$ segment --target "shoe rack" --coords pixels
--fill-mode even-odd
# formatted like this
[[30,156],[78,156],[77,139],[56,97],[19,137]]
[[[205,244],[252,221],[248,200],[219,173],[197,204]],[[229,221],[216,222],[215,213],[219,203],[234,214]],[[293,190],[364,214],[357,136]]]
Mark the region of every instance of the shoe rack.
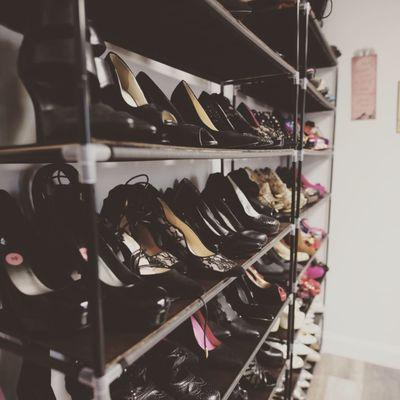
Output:
[[[336,59],[306,1],[298,0],[296,7],[277,11],[273,14],[257,15],[249,28],[239,22],[216,0],[167,1],[153,0],[134,2],[115,0],[111,3],[87,0],[86,9],[107,41],[147,57],[220,84],[222,92],[228,85],[263,102],[290,113],[300,120],[300,130],[296,129],[297,145],[291,149],[267,150],[232,150],[206,149],[108,141],[91,139],[89,125],[89,102],[86,73],[85,46],[86,19],[85,0],[76,0],[77,20],[76,39],[80,49],[81,90],[80,103],[81,117],[80,142],[61,145],[0,147],[0,164],[61,162],[76,163],[80,171],[80,179],[88,209],[86,224],[92,227],[88,258],[92,275],[90,280],[89,311],[92,316],[92,327],[66,339],[50,337],[32,337],[13,324],[4,312],[0,311],[0,348],[20,355],[36,363],[76,376],[80,382],[93,388],[95,400],[110,400],[109,385],[137,360],[237,278],[233,277],[201,282],[206,289],[204,295],[195,301],[183,300],[174,303],[167,322],[152,331],[130,334],[104,332],[97,260],[98,256],[95,207],[96,164],[106,162],[163,160],[221,160],[221,170],[225,167],[225,160],[230,160],[233,169],[235,160],[260,159],[267,161],[272,158],[285,160],[288,166],[292,166],[292,208],[290,218],[259,252],[242,263],[245,269],[265,254],[286,235],[291,234],[291,267],[288,298],[271,322],[258,325],[261,337],[258,343],[238,343],[237,350],[243,360],[242,369],[235,371],[221,371],[219,375],[210,378],[221,393],[221,399],[227,400],[247,367],[271,332],[274,322],[289,304],[289,328],[287,332],[287,362],[276,370],[279,385],[285,376],[285,392],[281,398],[290,400],[299,374],[293,370],[293,344],[296,337],[294,326],[294,306],[299,279],[320,251],[309,261],[300,274],[296,274],[299,221],[327,202],[328,221],[332,191],[317,203],[300,210],[301,172],[306,160],[330,160],[330,175],[333,167],[333,135],[330,150],[316,151],[303,149],[304,124],[307,112],[323,112],[335,119],[335,106],[326,100],[306,78],[308,62],[314,67],[336,67]],[[286,48],[288,56],[285,60],[266,43],[277,49]],[[269,393],[260,394],[260,399],[272,399],[276,394],[272,387]],[[332,174],[329,179],[331,189]]]

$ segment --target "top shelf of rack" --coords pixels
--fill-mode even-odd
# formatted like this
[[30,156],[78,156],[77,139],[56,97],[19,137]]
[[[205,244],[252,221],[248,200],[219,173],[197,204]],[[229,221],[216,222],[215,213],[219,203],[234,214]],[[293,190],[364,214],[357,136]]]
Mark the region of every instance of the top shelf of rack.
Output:
[[107,41],[147,57],[215,82],[244,79],[249,77],[280,74],[293,75],[295,70],[252,32],[237,20],[216,0],[147,0],[143,1],[119,0],[107,1],[87,0],[89,18],[94,20],[103,38]]
[[[267,9],[255,11],[244,19],[244,24],[269,46],[283,55],[287,62],[293,66],[297,65],[296,58],[297,50],[296,46],[297,24],[297,7],[291,7],[283,9]],[[320,68],[337,66],[337,60],[333,51],[321,29],[320,25],[313,12],[311,12],[309,22],[309,42],[308,63],[309,67]]]

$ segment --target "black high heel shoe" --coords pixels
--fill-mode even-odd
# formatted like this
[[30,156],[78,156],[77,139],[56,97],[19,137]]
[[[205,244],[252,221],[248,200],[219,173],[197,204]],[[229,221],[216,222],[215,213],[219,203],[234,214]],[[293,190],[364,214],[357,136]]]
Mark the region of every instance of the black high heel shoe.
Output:
[[196,227],[202,239],[207,243],[218,248],[223,254],[230,258],[246,258],[260,250],[265,245],[266,241],[248,238],[236,232],[231,232],[223,227],[215,217],[210,209],[202,198],[199,190],[187,179],[183,179],[174,189],[170,189],[166,191],[165,195],[170,204],[173,204],[175,209],[179,210],[186,219],[190,225]]
[[[179,123],[178,118],[169,110],[173,108],[167,104],[167,108],[163,109],[158,103],[149,103],[143,91],[129,66],[115,53],[109,52],[106,59],[112,75],[113,81],[111,84],[107,85],[102,88],[103,96],[103,100],[117,109],[125,111],[146,121],[156,126],[161,135],[161,139],[160,143],[206,147],[212,147],[217,145],[217,143],[210,133],[204,129],[201,129],[195,126]],[[151,86],[153,97],[156,90],[156,85],[146,76],[140,75],[141,81],[145,81],[147,89]],[[166,102],[159,93],[159,88],[155,96],[161,100],[164,105]]]
[[185,81],[181,81],[175,89],[171,97],[171,101],[179,111],[186,122],[197,125],[211,132],[218,142],[220,146],[218,147],[229,148],[255,148],[259,143],[258,138],[250,134],[243,134],[229,130],[225,130],[221,131],[215,126],[190,87]]
[[276,211],[269,207],[261,203],[258,198],[259,194],[259,186],[255,182],[251,180],[245,168],[240,168],[229,172],[228,176],[232,178],[246,196],[249,201],[256,211],[262,214],[272,217],[276,218]]
[[254,320],[259,320],[268,322],[272,322],[274,318],[274,312],[276,311],[276,307],[270,307],[263,305],[257,303],[247,283],[243,278],[232,283],[224,292],[227,299],[234,309],[241,315],[247,319]]
[[125,196],[128,191],[125,214],[130,224],[135,225],[136,221],[140,221],[146,224],[159,246],[166,249],[176,256],[179,260],[184,260],[189,269],[189,274],[198,275],[208,277],[220,277],[228,275],[240,275],[244,273],[244,270],[234,262],[220,254],[212,252],[206,247],[192,228],[183,221],[180,217],[176,215],[160,193],[148,183],[138,183],[133,185],[122,185],[118,186],[112,190],[114,197]]
[[[43,7],[38,14],[44,14],[35,19],[35,24],[25,36],[20,49],[18,64],[19,75],[31,97],[34,107],[36,120],[37,142],[41,144],[78,142],[79,122],[78,107],[76,106],[77,90],[78,64],[76,60],[77,54],[74,36],[74,24],[69,20],[74,13],[74,4],[71,0],[63,3],[63,7]],[[104,48],[92,27],[88,32],[89,39],[93,42],[92,46],[87,43],[86,50],[87,68],[91,100],[90,109],[91,131],[94,137],[101,139],[122,140],[135,140],[140,141],[144,138],[150,138],[156,134],[155,127],[126,113],[118,112],[100,101],[100,89],[97,74],[97,67],[92,53],[99,54]]]
[[142,71],[137,74],[136,79],[140,86],[147,100],[152,104],[156,104],[162,109],[166,110],[176,117],[178,124],[175,129],[169,129],[168,133],[171,143],[171,144],[196,147],[216,147],[218,143],[214,136],[206,129],[200,126],[185,123],[183,118],[177,109],[168,98],[148,75]]
[[223,122],[224,124],[228,123],[234,131],[255,137],[258,141],[258,148],[272,148],[274,144],[273,140],[261,130],[257,129],[250,125],[242,115],[237,111],[235,109],[227,98],[221,94],[210,94],[203,92],[200,97],[200,101],[209,114],[211,112],[212,120],[218,127]]
[[240,317],[238,313],[234,310],[227,300],[223,293],[221,293],[213,299],[208,305],[209,309],[209,315],[211,320],[214,320],[220,324],[220,326],[225,327],[231,332],[232,336],[241,338],[256,339],[260,338],[260,332],[244,319]]
[[280,224],[275,218],[269,217],[263,214],[259,214],[252,206],[246,196],[229,176],[225,177],[220,173],[214,173],[209,176],[203,194],[209,198],[217,198],[221,199],[227,204],[246,227],[273,235],[279,231]]
[[[137,218],[134,224],[130,224],[125,214],[125,209],[129,189],[128,185],[125,195],[121,192],[115,191],[111,191],[108,197],[104,200],[101,214],[105,224],[107,224],[108,242],[113,248],[114,253],[122,255],[125,265],[132,271],[139,275],[143,280],[166,289],[169,296],[174,299],[181,298],[187,298],[191,299],[200,297],[204,292],[203,288],[196,282],[185,275],[188,267],[184,262],[178,260],[174,255],[158,246],[154,237],[146,225],[139,217],[140,213],[138,209]],[[117,194],[122,194],[122,196],[117,196]]]
[[89,324],[86,292],[82,282],[75,282],[69,277],[64,277],[61,282],[53,265],[57,263],[57,258],[51,248],[45,249],[41,238],[36,236],[30,225],[25,219],[16,203],[7,192],[0,190],[0,284],[4,309],[17,317],[23,328],[33,332],[42,332],[66,333],[85,328]]
[[[69,273],[81,274],[84,280],[88,276],[86,252],[88,237],[87,227],[84,223],[86,209],[82,199],[78,176],[78,172],[71,165],[48,165],[40,168],[36,173],[32,182],[32,198],[33,208],[38,220],[38,224],[43,232],[47,232],[47,238],[59,254],[61,267],[66,268]],[[139,328],[159,325],[165,321],[170,304],[170,300],[165,290],[145,282],[136,274],[125,266],[112,248],[113,242],[109,245],[105,239],[103,230],[100,225],[99,250],[99,276],[102,286],[104,297],[103,305],[106,323],[107,327],[118,328]]]

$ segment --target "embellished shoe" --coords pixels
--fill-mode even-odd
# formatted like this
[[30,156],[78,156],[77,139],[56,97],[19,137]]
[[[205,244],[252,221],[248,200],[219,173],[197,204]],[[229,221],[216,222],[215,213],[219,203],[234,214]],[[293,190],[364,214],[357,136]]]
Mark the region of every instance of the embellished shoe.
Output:
[[122,185],[118,186],[112,190],[114,196],[125,199],[125,214],[131,227],[138,221],[144,222],[158,244],[162,243],[162,247],[174,254],[179,260],[183,260],[189,268],[189,274],[194,275],[220,277],[228,275],[239,275],[244,273],[243,269],[234,262],[222,255],[211,251],[204,245],[194,230],[181,219],[171,208],[160,193],[148,183],[138,183],[131,185]]

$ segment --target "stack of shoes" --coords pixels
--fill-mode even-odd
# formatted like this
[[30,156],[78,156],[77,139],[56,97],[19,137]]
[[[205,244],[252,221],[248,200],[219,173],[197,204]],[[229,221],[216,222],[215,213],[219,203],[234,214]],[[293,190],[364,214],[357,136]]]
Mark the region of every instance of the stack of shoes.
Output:
[[319,150],[325,150],[329,148],[329,140],[323,137],[319,129],[313,121],[306,121],[304,128],[304,146],[306,149]]
[[[198,99],[185,80],[179,83],[169,99],[149,76],[143,72],[139,72],[136,76],[130,66],[115,52],[108,52],[105,44],[101,39],[92,23],[88,23],[86,57],[91,100],[90,109],[91,131],[94,138],[116,141],[139,142],[179,146],[233,148],[241,149],[272,148],[283,147],[283,133],[276,118],[270,114],[263,126],[254,126],[221,94],[210,94],[203,92]],[[34,102],[37,130],[37,142],[43,144],[67,143],[80,140],[70,132],[78,132],[79,116],[75,107],[77,80],[78,73],[74,37],[74,22],[69,15],[75,15],[72,11],[66,14],[64,8],[57,10],[47,8],[44,15],[26,32],[19,56],[19,74]],[[50,63],[49,59],[57,59],[57,63]],[[47,21],[61,21],[52,23]]]
[[[314,204],[327,195],[327,191],[324,186],[318,183],[316,184],[311,183],[303,174],[301,177],[301,195],[300,210],[307,204],[308,205]],[[291,169],[284,167],[277,167],[276,173],[279,177],[286,185],[290,185],[291,175]]]

